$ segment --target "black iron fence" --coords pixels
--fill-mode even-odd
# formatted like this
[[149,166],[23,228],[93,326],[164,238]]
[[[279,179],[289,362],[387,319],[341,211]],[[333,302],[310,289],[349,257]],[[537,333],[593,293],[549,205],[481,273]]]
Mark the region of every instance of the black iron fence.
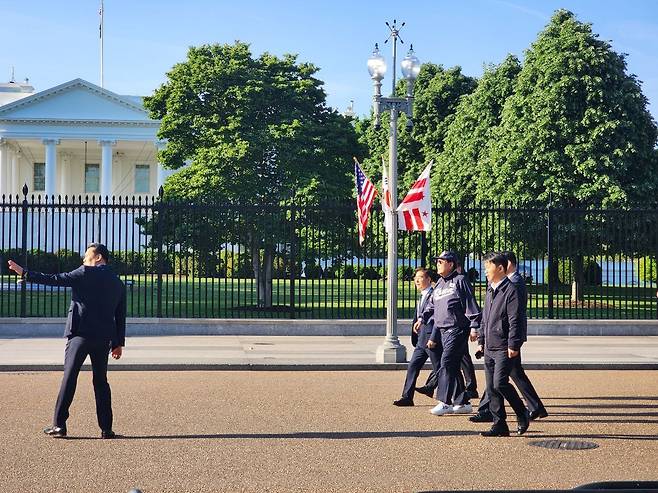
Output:
[[[238,318],[385,318],[386,309],[386,237],[381,209],[374,207],[364,247],[357,243],[355,208],[353,204],[266,206],[247,206],[167,202],[153,198],[115,198],[100,202],[97,198],[59,197],[52,200],[30,197],[26,188],[22,196],[2,197],[0,204],[0,317],[62,317],[67,313],[70,296],[68,289],[17,283],[16,277],[7,271],[6,258],[11,258],[31,269],[52,272],[72,270],[79,265],[86,245],[96,240],[105,243],[113,254],[112,264],[127,285],[129,317]],[[658,315],[656,260],[658,249],[658,210],[587,210],[521,207],[503,205],[458,207],[437,203],[433,208],[431,233],[398,233],[399,317],[411,318],[416,296],[412,280],[415,267],[429,264],[430,255],[448,248],[464,255],[464,266],[480,301],[487,285],[480,257],[490,250],[514,250],[529,288],[529,316],[535,318],[657,319]]]

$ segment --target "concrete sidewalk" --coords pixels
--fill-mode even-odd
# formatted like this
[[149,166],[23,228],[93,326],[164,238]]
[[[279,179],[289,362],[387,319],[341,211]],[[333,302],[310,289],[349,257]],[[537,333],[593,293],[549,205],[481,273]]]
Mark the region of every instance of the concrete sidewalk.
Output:
[[[376,364],[375,350],[384,340],[383,336],[155,336],[151,337],[128,337],[124,354],[120,361],[111,360],[110,365],[113,370],[352,370],[404,369],[406,364]],[[658,369],[658,336],[613,336],[609,337],[583,336],[531,336],[523,349],[524,366],[529,369]],[[27,371],[58,370],[62,368],[65,338],[1,338],[0,343],[0,371]],[[407,348],[409,358],[413,349],[407,335],[400,339]],[[482,368],[481,361],[474,360],[477,368]],[[474,352],[475,346],[472,342],[469,349]]]

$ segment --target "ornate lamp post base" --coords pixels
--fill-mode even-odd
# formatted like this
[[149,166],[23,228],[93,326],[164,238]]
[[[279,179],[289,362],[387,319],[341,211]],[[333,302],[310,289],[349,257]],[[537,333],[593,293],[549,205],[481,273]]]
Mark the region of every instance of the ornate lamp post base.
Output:
[[406,347],[397,340],[393,342],[387,340],[376,349],[376,363],[403,363],[407,362],[407,354]]

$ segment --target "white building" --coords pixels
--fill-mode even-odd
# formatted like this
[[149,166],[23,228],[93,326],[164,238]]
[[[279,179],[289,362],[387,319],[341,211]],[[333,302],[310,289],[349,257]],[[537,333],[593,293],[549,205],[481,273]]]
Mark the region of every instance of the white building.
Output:
[[0,84],[0,196],[22,194],[23,185],[28,185],[29,195],[94,196],[98,198],[108,196],[154,196],[170,171],[166,171],[157,163],[157,150],[163,143],[156,138],[161,121],[150,119],[140,97],[119,95],[81,79],[77,79],[37,93],[27,82]]

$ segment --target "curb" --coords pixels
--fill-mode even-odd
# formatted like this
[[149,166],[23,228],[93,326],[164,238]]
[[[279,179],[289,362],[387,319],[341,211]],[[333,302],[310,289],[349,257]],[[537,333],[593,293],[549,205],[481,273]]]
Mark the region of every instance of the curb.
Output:
[[[108,372],[117,371],[284,371],[288,372],[295,371],[402,371],[407,369],[407,363],[363,364],[184,364],[177,363],[171,364],[164,363],[162,364],[113,364],[108,367]],[[524,363],[524,369],[529,370],[658,370],[658,363],[528,363]],[[0,365],[0,373],[29,372],[63,372],[63,365],[41,364],[24,364],[22,365]],[[91,366],[87,364],[82,366],[82,371],[91,371]],[[476,370],[482,370],[484,366],[475,364]],[[423,368],[429,370],[430,365]]]

